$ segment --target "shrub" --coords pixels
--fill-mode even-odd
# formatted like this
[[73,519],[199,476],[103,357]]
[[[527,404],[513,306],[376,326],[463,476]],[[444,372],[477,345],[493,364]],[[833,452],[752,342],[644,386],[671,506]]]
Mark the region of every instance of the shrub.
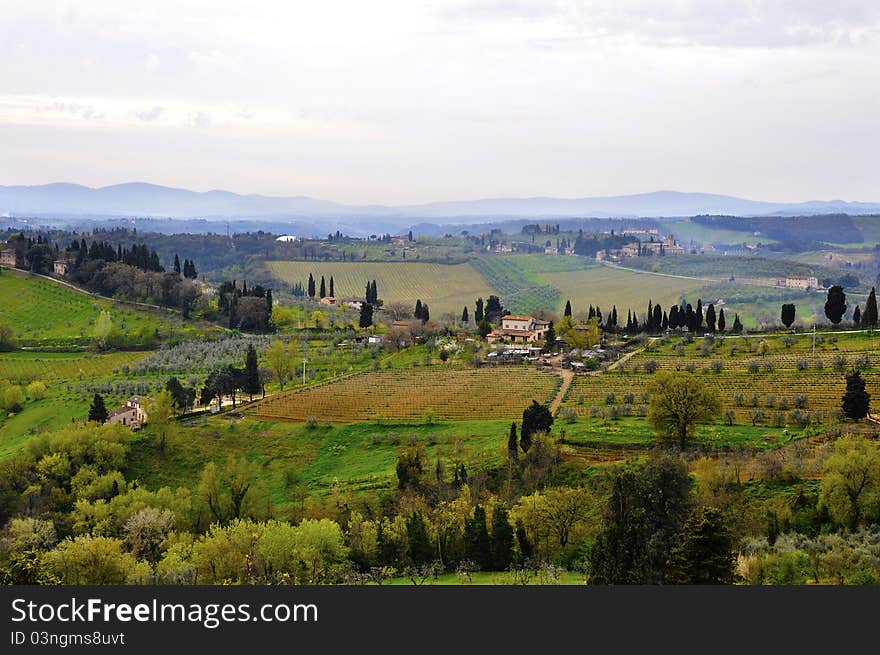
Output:
[[644,368],[646,373],[651,374],[655,373],[659,366],[657,361],[653,359],[644,362]]
[[723,361],[719,360],[713,360],[711,364],[711,368],[715,373],[719,373],[723,370],[724,366]]
[[606,405],[613,405],[616,401],[616,396],[614,392],[607,392],[605,395],[605,401]]
[[839,354],[834,356],[832,360],[832,365],[835,371],[842,372],[846,370],[847,366],[847,359],[843,354]]
[[805,358],[801,357],[796,359],[795,366],[798,371],[806,371],[809,367],[809,361]]

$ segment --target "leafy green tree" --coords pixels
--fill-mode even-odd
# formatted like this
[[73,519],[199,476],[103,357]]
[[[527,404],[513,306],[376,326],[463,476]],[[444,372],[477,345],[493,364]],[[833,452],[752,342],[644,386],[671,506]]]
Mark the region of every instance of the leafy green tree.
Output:
[[478,333],[481,338],[485,339],[492,330],[491,325],[483,318],[478,324]]
[[99,315],[96,321],[93,330],[96,346],[100,349],[105,349],[109,346],[110,340],[113,330],[113,323],[110,313],[106,310],[102,310]]
[[533,400],[531,405],[523,411],[520,433],[520,446],[524,452],[528,452],[532,444],[532,437],[536,434],[549,432],[553,424],[554,419],[548,407]]
[[828,289],[826,302],[824,307],[824,311],[827,318],[835,325],[840,323],[847,309],[846,296],[842,286],[838,285],[834,285]]
[[870,443],[862,438],[850,437],[837,440],[833,454],[824,462],[823,468],[825,475],[821,482],[819,505],[827,509],[830,515],[835,522],[854,531],[863,521],[875,521],[880,513],[880,451],[875,444]]
[[5,352],[14,350],[16,347],[15,333],[11,326],[6,323],[0,323],[0,352]]
[[857,421],[868,415],[870,406],[870,395],[866,390],[866,383],[859,370],[856,370],[846,376],[846,390],[842,398],[842,409],[847,418]]
[[649,398],[648,419],[661,442],[678,445],[682,450],[686,448],[688,441],[693,438],[696,426],[700,423],[710,422],[721,413],[721,402],[717,390],[713,387],[702,382],[691,373],[667,371],[656,374],[648,388]]
[[177,377],[170,377],[166,383],[165,390],[171,394],[174,405],[178,411],[182,412],[187,410],[192,404],[196,395],[192,388],[184,387],[180,382]]
[[157,444],[160,452],[164,453],[167,440],[167,434],[168,426],[172,424],[176,413],[175,402],[174,398],[169,390],[163,390],[152,397],[147,404],[145,410],[150,427],[155,431],[157,439]]
[[496,295],[490,295],[487,299],[484,312],[484,316],[488,322],[497,324],[500,320],[504,312],[504,310],[500,298]]
[[88,414],[88,420],[100,423],[106,422],[108,415],[103,396],[95,392]]
[[693,585],[698,584],[732,584],[735,579],[735,567],[734,538],[726,526],[723,514],[717,508],[707,507],[700,507],[693,512],[684,525],[680,543],[672,549],[667,565],[665,580],[667,584]]
[[265,358],[267,363],[275,378],[279,383],[281,389],[283,392],[285,383],[289,381],[293,373],[293,357],[289,347],[280,339],[275,339],[265,353]]
[[42,564],[45,570],[55,576],[62,585],[115,585],[128,584],[145,579],[151,573],[148,563],[138,561],[135,556],[123,550],[123,542],[118,539],[100,536],[80,536],[62,542],[54,549],[44,554],[42,558]]

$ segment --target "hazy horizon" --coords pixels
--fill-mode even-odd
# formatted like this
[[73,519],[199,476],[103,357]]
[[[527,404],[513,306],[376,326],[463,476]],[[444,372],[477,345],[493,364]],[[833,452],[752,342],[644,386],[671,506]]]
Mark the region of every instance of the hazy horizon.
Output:
[[655,3],[633,0],[590,0],[559,3],[522,0],[356,3],[240,3],[162,0],[134,7],[104,0],[83,4],[40,1],[0,4],[0,35],[9,46],[0,76],[0,137],[6,148],[0,164],[0,185],[29,185],[66,182],[98,187],[137,181],[198,191],[221,189],[243,194],[300,196],[353,205],[404,205],[460,200],[548,197],[569,199],[649,193],[660,190],[719,194],[770,202],[833,200],[876,202],[880,185],[880,68],[880,4],[862,0],[841,3],[748,1]]

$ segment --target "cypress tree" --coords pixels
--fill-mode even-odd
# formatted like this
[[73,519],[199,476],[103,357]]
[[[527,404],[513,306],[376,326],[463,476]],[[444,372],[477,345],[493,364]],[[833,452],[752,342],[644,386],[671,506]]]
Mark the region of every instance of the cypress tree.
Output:
[[480,570],[489,570],[492,566],[491,545],[487,527],[485,509],[480,505],[476,505],[473,516],[465,520],[464,535],[465,548],[467,557],[477,565]]
[[326,290],[325,279],[323,275],[321,277],[320,284],[320,288],[319,295],[320,293],[320,298],[325,298],[327,295]]
[[796,308],[794,304],[790,303],[783,303],[781,310],[781,320],[783,324],[786,328],[790,328],[794,322],[796,313]]
[[653,302],[649,299],[648,307],[646,315],[646,323],[648,332],[653,332],[655,331],[653,323],[654,314],[653,309]]
[[433,557],[433,548],[424,521],[420,512],[415,512],[406,520],[407,538],[407,555],[412,564],[417,566],[430,562]]
[[430,320],[430,314],[429,307],[427,303],[423,303],[422,306],[421,318],[424,323]]
[[861,419],[868,415],[870,404],[870,395],[866,390],[865,380],[861,376],[861,372],[856,370],[846,376],[846,391],[842,398],[842,408],[845,415],[852,420],[856,421]]
[[310,298],[314,300],[315,294],[315,283],[313,275],[310,272],[307,287],[307,293]]
[[704,318],[702,302],[701,299],[698,298],[697,306],[695,312],[695,320],[696,330],[701,330]]
[[556,335],[554,325],[552,321],[550,321],[547,330],[545,334],[545,351],[551,351],[555,347],[556,339]]
[[329,294],[331,297],[335,297],[334,283],[334,279],[332,275],[330,276],[329,285]]
[[705,318],[707,329],[710,333],[714,333],[716,330],[716,315],[715,311],[714,304],[710,303],[707,308]]
[[475,310],[474,319],[475,323],[480,324],[484,319],[483,298],[478,298],[475,304]]
[[564,311],[564,316],[568,317],[572,316],[572,310],[570,300],[567,300],[566,303]]
[[732,332],[736,334],[740,334],[743,330],[743,326],[739,318],[738,314],[735,313],[734,324],[733,322]]
[[414,315],[414,317],[421,320],[422,318],[422,304],[420,299],[417,299],[413,315]]
[[841,321],[847,309],[846,299],[846,295],[842,286],[838,285],[834,285],[829,288],[827,295],[827,299],[824,308],[825,315],[834,325],[838,325]]
[[861,314],[861,325],[868,328],[875,328],[878,323],[878,309],[875,291],[875,287],[872,287],[865,305],[864,311]]
[[178,274],[181,274],[181,264],[179,258],[179,257],[176,253],[174,257],[173,267],[173,271]]
[[469,317],[468,310],[467,306],[464,306],[461,318],[462,323],[466,324],[469,323]]
[[266,292],[265,298],[267,309],[267,325],[271,318],[273,309],[273,300],[272,293],[271,289],[267,289]]
[[261,387],[257,354],[253,344],[249,344],[247,349],[244,372],[244,380],[243,391],[247,393],[252,401],[254,394],[259,394]]
[[718,327],[718,332],[724,333],[726,326],[726,321],[723,306],[720,310],[717,323]]
[[373,307],[370,303],[364,302],[361,307],[359,319],[359,328],[367,328],[373,325]]
[[660,332],[662,328],[663,314],[661,306],[658,304],[654,306],[654,312],[652,322],[653,332]]
[[518,458],[517,429],[516,422],[512,422],[511,424],[507,447],[508,449],[508,459],[516,461]]
[[493,510],[492,525],[491,546],[492,568],[497,571],[503,571],[509,569],[512,559],[512,553],[514,538],[514,534],[513,529],[509,522],[508,512],[505,508],[498,506]]
[[861,311],[859,306],[857,305],[853,313],[853,322],[856,327],[859,327],[861,323]]
[[103,423],[107,420],[108,414],[103,397],[99,394],[95,392],[88,414],[88,420]]

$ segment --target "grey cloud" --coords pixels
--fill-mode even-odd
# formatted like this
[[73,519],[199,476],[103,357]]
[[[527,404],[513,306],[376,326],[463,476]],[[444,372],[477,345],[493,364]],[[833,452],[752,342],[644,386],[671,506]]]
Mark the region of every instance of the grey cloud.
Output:
[[189,127],[205,128],[210,126],[211,122],[210,113],[201,111],[190,115],[188,123]]
[[138,112],[135,114],[137,118],[143,121],[148,122],[154,121],[160,117],[164,110],[161,106],[154,106],[150,109]]
[[544,19],[560,25],[570,26],[571,31],[562,30],[559,39],[567,42],[574,32],[582,38],[597,39],[629,38],[653,46],[698,46],[744,48],[771,48],[828,45],[850,46],[870,41],[880,41],[880,4],[874,0],[845,0],[841,2],[822,0],[740,0],[726,1],[688,0],[655,3],[636,0],[575,0],[554,5],[536,0],[483,0],[440,16],[463,30],[484,23],[527,22]]

